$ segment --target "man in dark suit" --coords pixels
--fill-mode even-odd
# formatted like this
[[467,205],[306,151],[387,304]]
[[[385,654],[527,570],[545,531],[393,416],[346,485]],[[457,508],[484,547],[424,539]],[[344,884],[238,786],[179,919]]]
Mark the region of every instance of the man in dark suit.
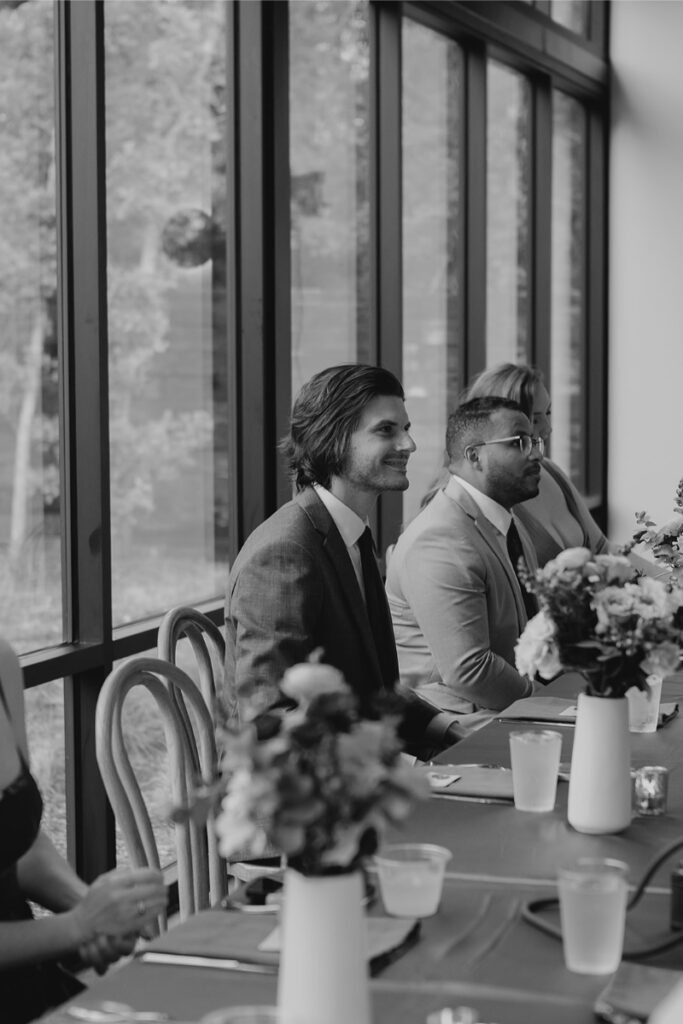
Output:
[[[336,667],[359,697],[362,710],[370,710],[374,694],[396,691],[398,666],[391,621],[366,522],[380,492],[407,489],[407,461],[416,446],[410,436],[402,386],[390,372],[378,367],[354,364],[333,367],[316,374],[302,389],[293,407],[289,434],[282,445],[298,494],[255,530],[247,540],[230,571],[226,604],[226,684],[237,701],[257,701],[264,710],[283,701],[278,686],[285,670],[322,648],[322,660]],[[401,697],[404,709],[402,732],[406,748],[423,756],[454,743],[463,735],[455,715],[439,711],[408,692]]]

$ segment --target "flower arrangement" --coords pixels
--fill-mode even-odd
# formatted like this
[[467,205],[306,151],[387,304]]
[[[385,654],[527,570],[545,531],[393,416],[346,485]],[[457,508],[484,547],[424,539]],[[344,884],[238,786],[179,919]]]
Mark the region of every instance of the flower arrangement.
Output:
[[675,587],[683,584],[683,507],[683,478],[676,489],[673,517],[662,526],[658,528],[645,511],[636,513],[636,521],[641,528],[634,533],[633,540],[634,544],[642,544],[650,550],[655,560],[669,569],[667,586]]
[[389,823],[398,823],[407,816],[415,799],[428,795],[428,784],[401,759],[401,744],[396,731],[401,717],[394,702],[385,697],[374,719],[361,717],[356,697],[337,669],[314,660],[286,670],[280,689],[298,705],[290,711],[268,715],[268,738],[259,738],[253,721],[242,726],[228,721],[219,727],[220,775],[208,798],[219,805],[215,823],[221,854],[227,858],[262,855],[270,846],[285,854],[289,864],[308,876],[349,871],[377,849],[380,834]]
[[540,610],[528,623],[517,644],[515,653],[517,669],[531,678],[551,679],[564,669],[582,673],[587,680],[586,693],[596,696],[620,698],[633,686],[646,689],[648,675],[666,676],[677,668],[683,646],[683,590],[677,586],[639,574],[623,554],[593,555],[587,548],[573,548],[562,552],[542,568],[526,576],[526,586],[537,596]]

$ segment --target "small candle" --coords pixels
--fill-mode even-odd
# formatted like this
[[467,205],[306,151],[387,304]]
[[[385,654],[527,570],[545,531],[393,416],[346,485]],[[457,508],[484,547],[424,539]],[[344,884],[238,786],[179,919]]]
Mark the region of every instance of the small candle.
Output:
[[661,766],[645,766],[635,771],[634,786],[634,809],[638,815],[660,815],[666,813],[667,807],[668,769]]

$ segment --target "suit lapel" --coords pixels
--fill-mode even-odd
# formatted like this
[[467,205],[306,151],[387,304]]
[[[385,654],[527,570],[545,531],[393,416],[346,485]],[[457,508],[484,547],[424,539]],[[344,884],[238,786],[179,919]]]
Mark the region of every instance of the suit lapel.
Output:
[[377,652],[368,621],[363,598],[347,548],[331,516],[312,488],[307,488],[295,497],[315,529],[322,537],[323,550],[339,584],[339,589],[350,616],[357,629],[367,656],[375,667],[377,679],[381,681],[381,671]]
[[[449,495],[472,520],[474,525],[480,536],[496,559],[509,583],[513,595],[519,623],[520,633],[527,621],[527,617],[519,582],[509,561],[502,549],[500,534],[481,511],[478,505],[463,488],[457,487],[456,493],[456,482],[452,481],[448,491]],[[520,530],[520,535],[527,558],[530,545],[527,535]]]

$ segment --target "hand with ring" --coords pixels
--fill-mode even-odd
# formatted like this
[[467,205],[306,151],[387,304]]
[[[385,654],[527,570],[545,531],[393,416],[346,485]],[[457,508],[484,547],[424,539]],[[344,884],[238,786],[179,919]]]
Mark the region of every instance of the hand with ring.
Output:
[[103,936],[116,939],[149,934],[150,927],[167,904],[167,892],[160,872],[150,868],[135,869],[118,869],[102,875],[92,883],[86,894],[77,906],[71,911],[77,933],[77,946],[84,947]]

